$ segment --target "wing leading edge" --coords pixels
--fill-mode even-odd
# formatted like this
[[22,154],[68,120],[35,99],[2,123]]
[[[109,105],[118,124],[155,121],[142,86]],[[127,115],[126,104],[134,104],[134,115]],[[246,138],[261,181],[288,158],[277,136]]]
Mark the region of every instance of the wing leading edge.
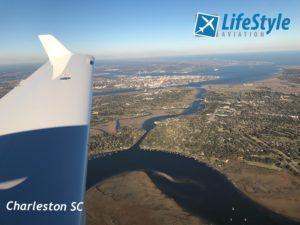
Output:
[[[51,35],[40,35],[39,37],[50,60],[0,100],[0,188],[0,224],[65,224],[80,224],[84,213],[78,210],[70,211],[72,202],[82,202],[84,198],[87,160],[87,148],[92,92],[92,75],[94,57],[72,53]],[[7,209],[7,204],[12,201],[21,204],[56,204],[65,204],[68,208],[64,211],[36,210],[38,209],[20,210],[16,209],[10,210],[14,204],[12,202]]]

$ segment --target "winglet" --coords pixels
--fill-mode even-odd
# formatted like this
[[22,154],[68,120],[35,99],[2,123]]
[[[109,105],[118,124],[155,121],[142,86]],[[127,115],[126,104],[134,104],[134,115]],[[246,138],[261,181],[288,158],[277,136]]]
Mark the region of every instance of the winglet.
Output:
[[63,72],[68,62],[72,55],[72,52],[71,52],[60,43],[56,38],[51,35],[46,34],[48,35],[40,35],[38,36],[48,56],[49,60],[52,65],[53,69],[53,79],[54,79],[61,75]]

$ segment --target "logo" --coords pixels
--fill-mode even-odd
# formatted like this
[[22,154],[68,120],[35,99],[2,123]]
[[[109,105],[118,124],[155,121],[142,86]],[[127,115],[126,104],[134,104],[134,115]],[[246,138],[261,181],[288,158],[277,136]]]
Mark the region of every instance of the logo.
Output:
[[196,23],[195,30],[194,32],[195,36],[204,36],[215,37],[217,33],[218,22],[219,20],[219,16],[212,15],[208,14],[201,13],[197,13]]
[[[220,37],[263,37],[270,34],[275,31],[284,31],[289,30],[290,27],[291,19],[287,17],[284,17],[282,13],[278,13],[277,17],[269,17],[266,15],[258,13],[251,15],[247,15],[244,13],[235,13],[229,14],[225,13],[222,17],[203,13],[197,13],[194,35],[197,36]],[[220,27],[218,31],[218,25],[220,22]]]

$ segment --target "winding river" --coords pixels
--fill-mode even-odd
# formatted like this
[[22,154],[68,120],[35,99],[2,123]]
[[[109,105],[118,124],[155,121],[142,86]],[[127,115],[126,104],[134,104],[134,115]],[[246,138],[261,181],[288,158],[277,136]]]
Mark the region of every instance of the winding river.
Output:
[[[156,121],[178,116],[178,115],[166,115],[152,118],[144,122],[143,127],[146,131],[136,144],[126,151],[122,151],[103,155],[89,160],[87,179],[87,189],[112,176],[127,172],[140,170],[145,171],[155,184],[163,193],[172,198],[182,207],[193,214],[198,216],[208,221],[212,224],[224,225],[228,224],[235,225],[239,224],[262,225],[293,225],[300,224],[285,217],[277,214],[261,206],[254,202],[242,193],[223,175],[219,172],[205,164],[188,157],[172,153],[157,151],[148,151],[141,149],[140,144],[147,135],[155,126]],[[201,111],[204,107],[201,100],[205,92],[201,87],[201,83],[189,85],[198,88],[197,97],[193,104],[180,115],[189,115]],[[213,83],[237,83],[238,76],[231,78],[227,76],[221,77],[220,80],[210,82]],[[270,76],[275,72],[273,67],[268,70]],[[265,75],[257,78],[266,78],[266,73],[265,69],[261,73]],[[246,76],[240,81],[247,82]],[[253,76],[248,79],[253,82]]]

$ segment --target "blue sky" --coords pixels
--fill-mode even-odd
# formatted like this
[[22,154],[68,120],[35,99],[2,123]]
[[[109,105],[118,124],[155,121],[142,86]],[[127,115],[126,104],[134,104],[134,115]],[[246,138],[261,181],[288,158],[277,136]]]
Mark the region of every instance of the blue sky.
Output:
[[[265,0],[237,0],[231,1],[205,0],[153,0],[149,1],[135,0],[110,0],[106,1],[96,0],[83,1],[31,0],[2,0],[0,4],[0,25],[1,29],[0,42],[0,64],[41,61],[47,59],[37,39],[37,35],[49,33],[54,35],[70,49],[75,52],[93,54],[99,59],[152,57],[161,56],[236,52],[259,51],[300,50],[299,38],[300,34],[300,1],[296,0],[283,1]],[[197,38],[192,35],[197,11],[222,15],[226,13],[244,13],[251,16],[255,13],[259,13],[274,17],[279,13],[291,19],[290,31],[281,31],[275,32],[264,38]]]

